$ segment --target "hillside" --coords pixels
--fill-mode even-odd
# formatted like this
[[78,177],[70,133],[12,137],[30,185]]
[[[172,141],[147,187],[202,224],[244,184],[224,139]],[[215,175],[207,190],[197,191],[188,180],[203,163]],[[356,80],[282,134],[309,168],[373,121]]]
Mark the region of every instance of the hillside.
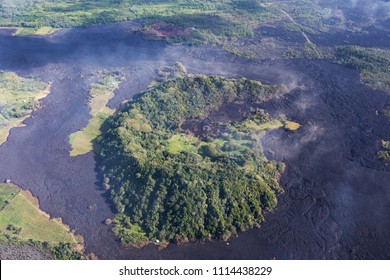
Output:
[[[114,230],[125,244],[140,246],[150,241],[171,241],[182,242],[187,240],[217,238],[227,239],[232,234],[258,225],[264,220],[263,211],[274,207],[276,203],[276,193],[281,190],[277,181],[283,168],[281,164],[268,161],[263,155],[259,139],[266,129],[280,127],[283,123],[270,117],[265,111],[256,109],[256,105],[280,94],[284,91],[283,87],[266,85],[245,79],[231,80],[219,77],[189,76],[163,82],[143,93],[140,98],[128,103],[125,109],[108,120],[108,128],[99,140],[101,165],[100,169],[105,178],[104,187],[110,190],[111,198],[118,212]],[[208,119],[208,125],[194,125],[194,122]],[[220,112],[230,112],[222,118],[217,116]],[[195,127],[203,126],[201,131],[190,131]],[[231,110],[221,110],[228,105]],[[243,113],[245,107],[251,109]]]

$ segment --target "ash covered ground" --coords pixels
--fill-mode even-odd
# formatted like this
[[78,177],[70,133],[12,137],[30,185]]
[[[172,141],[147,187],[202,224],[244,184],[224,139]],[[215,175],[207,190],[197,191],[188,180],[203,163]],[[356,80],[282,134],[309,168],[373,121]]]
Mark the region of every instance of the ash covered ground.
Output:
[[[327,60],[309,59],[281,59],[271,60],[238,58],[215,47],[196,47],[172,46],[156,41],[144,41],[135,31],[140,27],[132,22],[84,29],[67,30],[48,37],[15,37],[2,30],[0,37],[0,68],[26,77],[33,76],[52,83],[52,92],[42,102],[42,108],[25,121],[26,127],[13,129],[6,143],[0,146],[0,178],[9,178],[23,188],[31,191],[40,201],[41,208],[54,217],[62,217],[63,221],[85,238],[87,252],[94,252],[101,259],[358,259],[390,259],[390,167],[377,158],[380,139],[390,139],[390,121],[379,111],[390,103],[390,95],[380,91],[375,91],[361,84],[357,72]],[[302,125],[301,129],[293,133],[281,129],[268,133],[263,140],[264,149],[268,158],[283,161],[287,167],[280,183],[286,192],[279,196],[278,207],[266,216],[266,221],[261,228],[242,233],[228,243],[219,241],[170,246],[162,251],[152,245],[139,249],[125,249],[120,246],[109,226],[104,224],[104,220],[114,215],[99,183],[94,153],[70,158],[68,139],[69,135],[85,126],[89,118],[88,95],[90,74],[100,69],[120,68],[126,76],[109,105],[114,108],[147,88],[156,77],[156,69],[164,65],[172,65],[177,61],[183,63],[189,73],[213,74],[236,78],[244,77],[274,84],[285,84],[289,89],[289,94],[261,105],[273,115],[283,114]],[[373,43],[381,30],[366,35],[364,42],[371,41],[370,46],[388,46],[388,40]],[[255,36],[285,37],[284,33],[264,28],[265,33],[259,31]],[[328,34],[326,38],[320,36],[315,39],[316,44],[327,46],[334,38]],[[337,33],[334,40],[339,40],[341,34]]]

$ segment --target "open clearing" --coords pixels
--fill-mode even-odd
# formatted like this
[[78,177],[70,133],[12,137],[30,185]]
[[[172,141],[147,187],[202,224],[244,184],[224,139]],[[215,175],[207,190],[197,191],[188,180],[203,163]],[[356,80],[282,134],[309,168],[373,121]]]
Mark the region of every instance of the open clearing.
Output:
[[54,244],[62,242],[74,244],[78,242],[77,238],[70,231],[68,227],[63,224],[60,219],[50,219],[49,215],[48,215],[39,209],[38,200],[32,196],[30,192],[22,191],[15,186],[10,184],[0,184],[0,232],[24,241],[31,239],[35,241],[48,242]]
[[85,154],[93,150],[93,140],[97,138],[100,134],[100,128],[106,119],[114,113],[113,109],[107,107],[107,103],[115,96],[114,92],[122,79],[122,74],[118,71],[109,72],[104,71],[97,73],[97,81],[91,85],[90,94],[90,102],[89,102],[91,118],[89,120],[88,125],[81,130],[70,135],[69,137],[69,141],[72,146],[72,149],[70,153],[71,156],[76,156]]
[[4,72],[0,70],[0,144],[2,144],[8,137],[10,129],[15,127],[22,126],[25,119],[30,115],[33,110],[39,106],[39,100],[46,97],[49,92],[50,85],[30,78],[23,78],[11,72]]

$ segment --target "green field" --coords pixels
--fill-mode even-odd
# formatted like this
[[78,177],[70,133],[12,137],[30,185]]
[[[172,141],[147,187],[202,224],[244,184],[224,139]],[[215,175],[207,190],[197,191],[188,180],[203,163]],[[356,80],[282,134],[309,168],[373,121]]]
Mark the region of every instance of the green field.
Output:
[[30,28],[18,27],[15,32],[14,35],[24,36],[22,35],[46,35],[51,34],[59,30],[58,28],[54,28],[46,26],[42,27],[36,28]]
[[114,113],[114,110],[106,106],[109,100],[114,97],[114,90],[117,88],[123,77],[119,71],[108,72],[108,71],[97,72],[95,77],[96,81],[91,84],[90,95],[90,102],[89,102],[91,118],[89,120],[88,125],[81,130],[70,135],[69,137],[69,141],[72,147],[69,155],[74,156],[85,154],[93,150],[93,140],[97,138],[100,134],[100,129],[105,120]]
[[19,192],[20,191],[16,186],[8,184],[9,185],[4,184],[0,184],[0,211],[4,209],[9,203]]
[[24,78],[20,77],[14,73],[0,71],[0,145],[7,139],[10,129],[14,127],[21,126],[23,121],[31,114],[31,112],[39,106],[39,100],[45,97],[49,93],[50,85],[31,78]]
[[196,153],[199,147],[196,147],[199,145],[200,141],[196,137],[192,137],[188,135],[184,134],[173,134],[171,138],[167,140],[167,148],[166,148],[168,152],[173,154],[177,154],[184,151]]
[[80,242],[80,239],[72,234],[67,226],[66,226],[58,219],[52,219],[45,213],[40,210],[37,199],[32,196],[29,192],[23,191],[11,184],[0,184],[0,232],[5,235],[10,239],[14,238],[18,240],[26,242],[30,240],[41,242],[47,242],[52,244],[67,243],[75,245]]

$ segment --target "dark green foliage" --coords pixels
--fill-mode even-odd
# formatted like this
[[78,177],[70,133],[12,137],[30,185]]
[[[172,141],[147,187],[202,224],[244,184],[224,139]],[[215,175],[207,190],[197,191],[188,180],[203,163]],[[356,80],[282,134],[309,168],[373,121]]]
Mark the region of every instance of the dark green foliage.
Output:
[[122,244],[129,245],[137,247],[141,247],[147,243],[148,239],[142,231],[138,225],[135,225],[131,224],[130,218],[127,216],[123,214],[118,214],[120,215],[117,215],[113,222],[115,223],[114,231],[120,238]]
[[364,48],[356,46],[344,46],[336,48],[336,53],[337,62],[344,65],[357,69],[360,73],[362,81],[371,87],[375,89],[379,89],[383,90],[390,91],[390,52],[387,50],[376,49],[370,48]]
[[9,225],[8,225],[6,229],[14,234],[19,234],[21,232],[22,228],[15,226],[11,224]]
[[79,260],[83,259],[83,255],[80,253],[73,250],[70,244],[61,242],[57,245],[53,245],[55,246],[48,245],[47,249],[54,255],[55,259],[62,260]]
[[279,174],[276,163],[267,161],[261,151],[256,146],[250,134],[239,131],[240,123],[230,123],[231,133],[210,138],[208,142],[184,132],[180,127],[183,122],[190,119],[203,119],[226,103],[259,103],[280,93],[281,88],[277,86],[267,86],[247,79],[229,80],[219,77],[208,77],[199,75],[168,80],[147,91],[138,99],[127,104],[125,109],[109,119],[107,124],[108,130],[104,132],[98,144],[101,148],[100,157],[101,162],[100,169],[103,175],[108,178],[111,186],[111,199],[120,214],[115,221],[116,226],[114,230],[126,244],[144,242],[145,237],[152,239],[183,241],[190,239],[227,238],[233,233],[253,227],[263,220],[262,210],[276,205],[275,191],[280,189],[277,182]]

